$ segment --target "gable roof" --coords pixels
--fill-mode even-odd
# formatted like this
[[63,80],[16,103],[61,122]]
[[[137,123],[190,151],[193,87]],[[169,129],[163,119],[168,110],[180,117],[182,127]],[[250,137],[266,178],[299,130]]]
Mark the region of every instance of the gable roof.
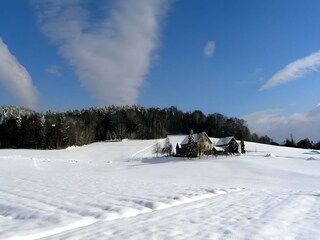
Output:
[[[211,145],[212,143],[212,142],[209,137],[206,133],[207,132],[200,132],[202,133],[197,133],[193,134],[194,138],[194,141],[195,143],[198,142],[202,135],[203,134],[205,135]],[[183,140],[181,143],[181,145],[185,145],[188,144],[189,140],[189,135],[187,135]]]
[[233,138],[236,142],[236,139],[232,136],[228,136],[230,137],[220,138],[216,144],[216,146],[221,146],[228,145]]

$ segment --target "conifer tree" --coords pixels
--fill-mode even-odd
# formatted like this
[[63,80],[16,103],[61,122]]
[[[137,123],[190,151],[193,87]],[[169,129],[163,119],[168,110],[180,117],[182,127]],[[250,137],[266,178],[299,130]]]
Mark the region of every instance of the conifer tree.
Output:
[[188,139],[187,153],[187,157],[190,158],[192,158],[194,154],[194,140],[193,131],[191,128],[190,133]]
[[240,143],[241,147],[241,153],[244,154],[245,154],[245,145],[243,139],[242,139]]

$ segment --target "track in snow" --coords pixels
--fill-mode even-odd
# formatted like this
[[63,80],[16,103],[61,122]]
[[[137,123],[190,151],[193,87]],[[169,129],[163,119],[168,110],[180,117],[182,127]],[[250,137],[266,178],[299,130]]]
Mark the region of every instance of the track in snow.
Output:
[[28,235],[12,237],[7,240],[32,240],[50,237],[51,236],[60,235],[70,231],[78,231],[82,228],[84,228],[97,223],[103,222],[107,222],[129,218],[135,217],[144,214],[151,213],[162,210],[167,210],[174,207],[178,207],[187,204],[192,204],[199,201],[205,200],[229,193],[243,190],[239,188],[230,188],[232,189],[220,190],[208,190],[206,194],[196,194],[189,196],[177,196],[172,198],[166,202],[153,202],[142,200],[136,201],[137,204],[142,206],[144,209],[123,208],[113,212],[107,213],[104,219],[99,219],[84,217],[76,222],[45,231]]
[[246,190],[239,192],[219,196],[215,198],[209,198],[187,204],[180,205],[175,207],[139,215],[133,218],[124,218],[113,221],[101,221],[97,222],[93,225],[54,236],[48,239],[71,239],[76,235],[82,239],[170,239],[258,239],[305,239],[316,240],[320,235],[320,231],[318,228],[320,220],[313,218],[319,216],[320,206],[320,200],[318,195],[307,195],[296,192],[270,192]]

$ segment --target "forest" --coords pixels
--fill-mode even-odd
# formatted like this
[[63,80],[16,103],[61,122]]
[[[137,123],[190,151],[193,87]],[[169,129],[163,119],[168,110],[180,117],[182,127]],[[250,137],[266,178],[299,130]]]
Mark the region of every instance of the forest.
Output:
[[125,138],[132,139],[147,139],[164,138],[169,134],[188,134],[192,128],[194,132],[200,132],[204,131],[211,137],[215,137],[219,138],[227,136],[233,136],[239,140],[251,141],[269,144],[275,144],[272,139],[267,136],[259,136],[255,133],[251,134],[246,122],[242,119],[233,117],[229,118],[221,114],[217,113],[205,115],[202,111],[198,110],[191,112],[183,112],[176,107],[171,107],[162,109],[158,108],[146,108],[141,106],[133,105],[131,106],[109,106],[97,108],[92,108],[80,110],[72,110],[64,112],[55,112],[51,111],[41,112],[36,112],[22,107],[6,106],[0,106],[0,148],[21,148],[44,149],[60,149],[75,145],[79,146],[99,141],[118,141]]

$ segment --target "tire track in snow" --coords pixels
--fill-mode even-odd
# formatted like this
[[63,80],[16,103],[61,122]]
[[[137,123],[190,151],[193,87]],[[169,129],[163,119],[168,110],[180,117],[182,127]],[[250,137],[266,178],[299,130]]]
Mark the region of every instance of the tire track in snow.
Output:
[[[246,189],[240,188],[230,188],[232,189],[212,190],[208,190],[208,194],[201,194],[190,197],[185,196],[173,197],[178,201],[174,204],[169,204],[164,207],[149,206],[150,208],[149,212],[141,212],[133,218],[126,216],[98,221],[95,225],[93,225],[65,233],[59,234],[48,239],[72,239],[76,236],[82,236],[78,239],[132,239],[150,239],[144,235],[145,225],[152,228],[156,231],[156,239],[177,239],[166,236],[159,237],[160,229],[159,230],[153,227],[156,223],[157,224],[164,219],[172,219],[181,214],[186,210],[189,211],[189,210],[193,211],[199,207],[198,204],[204,204],[200,209],[205,209],[208,204],[212,204],[211,199],[220,196],[222,197],[232,193],[236,194],[232,198],[237,201],[237,193]],[[142,237],[137,237],[135,231],[137,231],[144,236]],[[127,229],[123,232],[119,231],[119,227],[122,229]],[[192,237],[184,238],[181,239],[192,239]],[[129,235],[122,236],[123,233]],[[131,230],[128,232],[128,227]],[[216,200],[215,202],[220,200]]]
[[27,235],[15,237],[8,238],[8,240],[34,240],[43,238],[51,236],[62,233],[68,231],[77,229],[88,226],[93,224],[98,221],[97,220],[92,218],[88,218],[73,223],[71,224],[46,231],[29,235]]
[[78,231],[85,228],[97,223],[110,222],[117,220],[125,219],[159,211],[181,206],[212,198],[233,192],[238,192],[244,189],[236,188],[230,188],[232,189],[212,190],[208,190],[208,193],[195,195],[190,197],[184,196],[175,197],[166,203],[162,202],[151,202],[142,200],[138,203],[144,207],[144,209],[124,208],[118,210],[120,211],[107,214],[103,219],[87,218],[65,226],[42,232],[34,234],[21,237],[17,237],[9,238],[9,240],[33,240],[42,238],[47,237],[56,237],[55,234],[60,239],[62,235],[66,232],[71,230]]
[[233,188],[225,190],[208,190],[208,193],[204,194],[200,194],[189,197],[185,196],[181,196],[175,197],[167,202],[156,202],[140,200],[135,202],[144,207],[142,210],[133,208],[121,209],[120,208],[118,212],[114,212],[106,215],[104,221],[111,221],[130,217],[137,216],[142,214],[149,213],[161,210],[167,209],[185,204],[193,203],[199,201],[215,197],[221,195],[233,192],[237,192],[243,190],[239,188]]
[[[276,192],[254,191],[251,190],[223,196],[220,198],[208,198],[192,204],[185,204],[177,205],[177,208],[169,208],[163,211],[153,211],[148,214],[140,214],[135,218],[118,219],[120,221],[100,221],[95,225],[86,227],[76,232],[72,231],[62,235],[55,236],[49,239],[63,239],[74,238],[74,236],[81,236],[80,239],[137,239],[218,239],[299,239],[312,239],[316,240],[319,235],[319,219],[313,225],[313,229],[306,228],[319,216],[319,196],[302,195],[297,197],[297,192]],[[287,227],[290,231],[282,232],[283,227]],[[304,221],[311,221],[303,227]],[[289,221],[286,221],[288,216],[289,214]],[[290,227],[295,224],[296,226]]]

